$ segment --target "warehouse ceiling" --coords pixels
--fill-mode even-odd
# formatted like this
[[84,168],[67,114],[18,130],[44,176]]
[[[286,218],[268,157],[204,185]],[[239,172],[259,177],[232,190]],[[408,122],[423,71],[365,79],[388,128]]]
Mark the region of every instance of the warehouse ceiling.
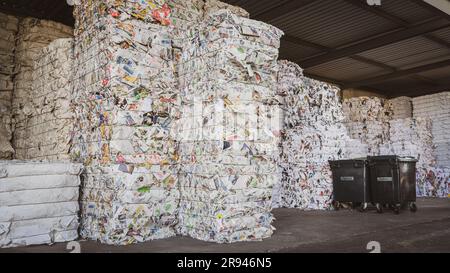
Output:
[[[250,12],[252,18],[272,24],[283,30],[286,34],[283,39],[280,58],[287,59],[301,65],[308,76],[337,84],[343,88],[354,88],[372,91],[391,97],[406,95],[413,96],[450,90],[450,15],[423,0],[380,0],[381,6],[371,6],[367,2],[378,2],[373,0],[225,0],[225,2],[243,7]],[[50,19],[72,25],[71,7],[67,5],[65,0],[0,0],[0,10],[19,15]]]

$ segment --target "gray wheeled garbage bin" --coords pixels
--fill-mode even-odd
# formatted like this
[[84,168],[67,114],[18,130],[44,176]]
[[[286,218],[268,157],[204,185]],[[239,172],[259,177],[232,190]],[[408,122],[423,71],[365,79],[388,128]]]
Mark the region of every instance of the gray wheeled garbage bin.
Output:
[[383,213],[383,205],[389,205],[397,215],[399,213],[401,208],[404,207],[409,206],[410,210],[414,212],[417,210],[416,203],[416,166],[417,160],[413,158],[407,158],[395,156],[379,156],[375,157],[368,157],[372,200],[376,204],[378,213]]
[[339,209],[339,203],[350,202],[353,204],[360,204],[360,211],[365,211],[371,201],[368,168],[368,162],[365,158],[363,159],[329,161],[330,166],[333,174],[333,203],[335,208]]

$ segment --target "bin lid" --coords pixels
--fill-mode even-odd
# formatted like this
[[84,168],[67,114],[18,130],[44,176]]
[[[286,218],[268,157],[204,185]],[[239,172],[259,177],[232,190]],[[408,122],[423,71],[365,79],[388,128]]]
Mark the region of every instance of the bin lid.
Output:
[[393,160],[401,162],[417,162],[419,161],[415,158],[413,157],[405,157],[394,155],[389,155],[387,156],[369,156],[368,159],[370,161],[380,161]]

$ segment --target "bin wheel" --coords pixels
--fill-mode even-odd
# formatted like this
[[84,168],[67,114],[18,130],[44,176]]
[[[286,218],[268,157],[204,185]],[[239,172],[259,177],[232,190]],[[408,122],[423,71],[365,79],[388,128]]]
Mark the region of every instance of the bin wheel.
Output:
[[409,207],[411,212],[415,212],[413,213],[417,212],[417,207],[415,203],[413,202],[411,203],[410,203]]
[[381,213],[379,214],[383,213],[383,206],[381,204],[377,203],[376,206],[377,213]]
[[368,207],[368,203],[362,203],[359,210],[361,211],[359,212],[366,212],[366,211]]
[[400,214],[400,205],[394,205],[393,208],[394,212],[396,215]]
[[335,209],[333,210],[339,211],[340,207],[340,202],[338,201],[333,201],[332,204],[333,208]]
[[355,209],[360,208],[362,204],[363,203],[357,202],[353,202],[352,204],[352,208]]

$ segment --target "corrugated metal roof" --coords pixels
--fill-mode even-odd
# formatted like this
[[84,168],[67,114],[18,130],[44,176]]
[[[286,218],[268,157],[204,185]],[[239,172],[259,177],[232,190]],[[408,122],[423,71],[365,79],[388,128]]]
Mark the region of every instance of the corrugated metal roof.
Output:
[[[305,67],[305,71],[308,75],[340,84],[344,87],[359,85],[365,88],[388,93],[396,92],[398,85],[403,84],[402,92],[409,89],[414,93],[419,93],[411,87],[415,85],[427,92],[433,92],[440,88],[450,89],[450,84],[446,85],[450,76],[450,16],[421,0],[382,0],[380,7],[367,5],[366,0],[224,0],[231,4],[238,5],[248,10],[253,18],[271,23],[283,30],[288,35],[282,43],[280,57],[294,61]],[[59,21],[69,25],[73,25],[72,8],[63,0],[0,0],[0,10],[10,13]]]
[[309,41],[333,48],[341,46],[352,42],[356,39],[360,39],[382,33],[395,28],[395,25],[370,13],[362,11],[355,7],[342,1],[330,0],[323,0],[319,1],[315,1],[301,9],[291,12],[269,22],[286,32],[285,33],[296,37],[300,37]]

